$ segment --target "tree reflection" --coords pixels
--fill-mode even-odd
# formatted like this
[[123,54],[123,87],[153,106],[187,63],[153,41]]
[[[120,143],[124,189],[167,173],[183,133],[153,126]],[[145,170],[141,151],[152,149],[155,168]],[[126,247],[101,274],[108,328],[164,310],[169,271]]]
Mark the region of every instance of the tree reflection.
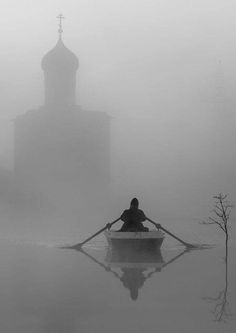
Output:
[[224,284],[224,288],[218,293],[217,297],[205,297],[204,299],[212,303],[214,303],[214,307],[212,311],[213,314],[216,322],[226,322],[230,316],[231,315],[229,302],[228,301],[228,250],[228,244],[226,244],[225,249],[225,267]]

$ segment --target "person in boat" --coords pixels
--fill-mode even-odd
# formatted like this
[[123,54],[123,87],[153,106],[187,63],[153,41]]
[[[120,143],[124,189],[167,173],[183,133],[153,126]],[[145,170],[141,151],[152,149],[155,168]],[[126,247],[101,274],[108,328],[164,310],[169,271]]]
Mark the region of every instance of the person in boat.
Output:
[[130,204],[130,208],[124,211],[121,216],[120,218],[124,223],[119,231],[125,231],[123,232],[132,231],[149,231],[149,229],[148,228],[143,226],[142,222],[146,221],[146,217],[143,211],[138,208],[139,206],[139,202],[137,198],[133,198]]

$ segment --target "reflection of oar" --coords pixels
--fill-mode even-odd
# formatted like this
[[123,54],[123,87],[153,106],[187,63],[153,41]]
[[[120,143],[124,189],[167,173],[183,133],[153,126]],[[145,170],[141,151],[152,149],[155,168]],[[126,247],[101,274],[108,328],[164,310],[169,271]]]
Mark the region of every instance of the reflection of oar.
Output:
[[185,253],[190,252],[188,249],[185,249],[185,250],[171,259],[167,262],[166,261],[163,265],[163,268],[167,266],[175,261],[185,254]]
[[[93,256],[82,249],[77,250],[82,253],[95,263],[104,269],[105,271],[110,272],[117,278],[120,280],[121,280],[121,278],[119,274],[115,271],[111,269],[109,265],[106,265],[98,260]],[[163,263],[163,266],[159,269],[157,268],[153,271],[147,274],[147,275],[145,278],[145,280],[150,279],[155,273],[159,272],[165,267],[172,263],[178,259],[186,253],[189,252],[188,249],[185,249],[185,250],[168,261],[169,262]]]
[[79,243],[73,246],[70,247],[73,249],[77,249],[77,250],[81,249],[82,246],[89,241],[104,231],[109,228],[118,221],[120,220],[120,216],[119,218],[110,223],[109,223],[104,227],[91,236],[81,243]]
[[117,277],[120,278],[119,274],[112,270],[111,269],[110,267],[101,262],[91,255],[82,249],[77,250],[82,253],[89,258],[94,262],[104,269],[108,272],[110,272]]
[[[178,259],[186,253],[190,251],[187,249],[186,249],[179,254],[174,257],[167,262],[164,262],[162,268],[161,266],[161,271],[164,267],[165,267],[172,263],[176,260]],[[157,272],[160,272],[160,269],[157,269],[157,267],[154,271],[150,272],[147,276],[147,278],[149,278],[154,274]]]
[[188,248],[195,248],[198,246],[195,246],[182,240],[167,230],[159,224],[146,217],[146,219],[154,225],[159,229],[163,230],[163,231],[171,236],[180,242]]

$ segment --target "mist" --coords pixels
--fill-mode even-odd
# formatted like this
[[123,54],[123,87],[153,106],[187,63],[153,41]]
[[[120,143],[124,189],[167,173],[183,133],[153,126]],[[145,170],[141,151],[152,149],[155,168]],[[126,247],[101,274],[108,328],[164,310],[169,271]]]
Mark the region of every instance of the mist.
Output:
[[1,15],[0,108],[0,282],[1,298],[0,331],[13,333],[42,332],[47,333],[104,332],[166,332],[219,333],[226,328],[228,332],[235,332],[234,310],[236,297],[235,229],[236,177],[235,133],[236,113],[236,51],[235,42],[236,20],[236,2],[219,0],[46,0],[0,0]]
[[[236,27],[234,14],[236,6],[233,1],[168,1],[119,0],[83,1],[48,1],[35,2],[14,0],[2,3],[3,28],[1,41],[0,116],[0,141],[2,230],[27,233],[32,228],[33,233],[41,232],[41,228],[61,236],[65,233],[71,235],[92,230],[97,226],[116,218],[135,195],[146,214],[167,221],[186,221],[193,222],[207,216],[212,196],[220,192],[229,193],[232,203],[236,200],[235,183],[235,156],[234,152],[235,132],[235,103],[236,77],[234,32]],[[72,188],[65,179],[58,184],[51,179],[50,190],[45,186],[39,193],[30,182],[30,186],[14,173],[16,168],[14,121],[18,117],[44,106],[44,80],[41,65],[42,57],[56,45],[58,37],[58,22],[56,17],[61,10],[65,18],[63,22],[63,43],[78,57],[80,66],[76,74],[76,97],[79,110],[105,113],[110,118],[109,157],[109,195],[99,193],[103,186],[94,190],[91,179],[87,181],[86,189],[82,190],[79,183]],[[62,166],[67,157],[62,155],[57,164]],[[93,159],[97,159],[98,165],[104,156],[94,154]],[[98,179],[96,167],[91,173]],[[85,155],[91,147],[85,145]],[[72,148],[68,148],[69,153],[73,154]],[[70,141],[63,140],[70,147]]]

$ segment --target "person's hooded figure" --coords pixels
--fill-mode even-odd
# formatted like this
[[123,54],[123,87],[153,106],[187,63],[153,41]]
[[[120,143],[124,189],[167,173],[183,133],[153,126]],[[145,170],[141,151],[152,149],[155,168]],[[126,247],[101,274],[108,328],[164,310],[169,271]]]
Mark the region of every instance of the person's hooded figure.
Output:
[[144,227],[142,223],[142,222],[146,220],[146,217],[143,211],[138,208],[139,207],[139,203],[137,198],[133,198],[130,204],[130,208],[124,211],[121,216],[121,219],[124,223],[120,231],[148,231],[148,228]]

